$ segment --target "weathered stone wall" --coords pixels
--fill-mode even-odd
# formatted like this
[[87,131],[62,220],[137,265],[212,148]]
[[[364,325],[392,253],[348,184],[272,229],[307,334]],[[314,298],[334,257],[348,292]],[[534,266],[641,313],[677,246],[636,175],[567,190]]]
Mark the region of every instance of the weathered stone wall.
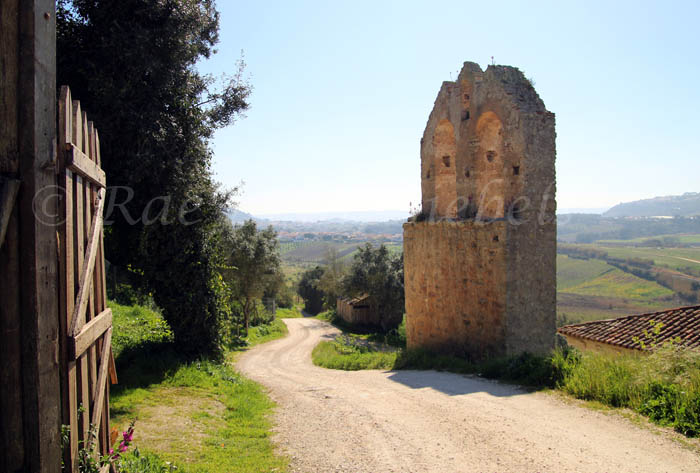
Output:
[[409,346],[464,353],[478,359],[493,354],[509,354],[523,351],[542,352],[554,346],[556,300],[555,147],[554,115],[548,111],[530,83],[518,69],[506,66],[490,66],[483,73],[477,64],[466,62],[456,81],[442,84],[421,141],[422,221],[404,225],[404,256],[406,287],[407,336]]
[[431,222],[408,223],[404,225],[404,264],[406,303],[406,329],[409,348],[419,347],[462,355],[505,355],[506,321],[504,317],[507,300],[506,287],[506,251],[501,242],[506,238],[506,223],[502,221],[481,224],[470,221],[437,221]]

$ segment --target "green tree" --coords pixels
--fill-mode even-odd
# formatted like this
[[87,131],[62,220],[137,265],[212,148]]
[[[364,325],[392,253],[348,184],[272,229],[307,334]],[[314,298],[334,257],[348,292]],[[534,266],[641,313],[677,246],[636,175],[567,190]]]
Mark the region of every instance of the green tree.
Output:
[[347,269],[335,248],[331,247],[327,251],[325,255],[324,262],[323,273],[318,282],[318,287],[323,293],[324,304],[327,310],[335,307],[337,298],[341,296],[343,291],[343,280],[347,273]]
[[384,331],[388,331],[399,326],[402,320],[405,308],[404,282],[403,271],[403,259],[400,254],[392,257],[384,244],[376,249],[368,242],[354,257],[349,273],[344,282],[345,288],[349,295],[356,296],[367,293],[370,297],[370,304],[379,316],[379,324]]
[[306,311],[312,314],[317,314],[323,310],[324,298],[324,292],[319,288],[320,281],[324,273],[324,269],[320,266],[315,266],[317,267],[305,271],[302,275],[299,283],[298,292],[304,301]]
[[191,354],[219,352],[221,323],[226,307],[218,272],[223,260],[220,237],[224,213],[235,191],[221,191],[213,180],[210,168],[212,155],[208,142],[216,129],[231,124],[248,106],[250,87],[242,78],[243,62],[239,64],[233,74],[218,82],[196,70],[197,61],[210,56],[218,40],[219,16],[213,0],[57,0],[57,63],[59,84],[70,84],[74,97],[79,98],[100,132],[102,163],[110,187],[107,199],[105,241],[106,257],[112,263],[142,276],[138,281],[143,292],[151,292],[173,331],[176,343]]
[[279,281],[280,267],[279,246],[276,233],[271,226],[262,231],[258,231],[254,221],[248,220],[241,226],[234,229],[229,240],[226,244],[229,254],[228,264],[230,269],[225,270],[225,278],[231,289],[234,299],[239,303],[243,313],[245,330],[247,334],[250,324],[250,316],[255,308],[256,301],[262,297],[264,293]]

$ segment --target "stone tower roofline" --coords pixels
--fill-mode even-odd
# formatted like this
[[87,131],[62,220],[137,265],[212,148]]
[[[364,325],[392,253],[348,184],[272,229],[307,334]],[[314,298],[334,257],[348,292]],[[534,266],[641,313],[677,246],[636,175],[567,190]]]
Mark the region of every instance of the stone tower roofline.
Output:
[[[477,63],[465,62],[456,80],[442,83],[421,140],[421,159],[422,215],[451,219],[470,219],[476,216],[484,216],[490,219],[501,219],[511,213],[529,217],[535,206],[539,207],[549,183],[542,179],[554,174],[552,170],[554,143],[541,143],[540,139],[554,138],[554,114],[548,111],[531,83],[518,68],[507,66],[489,66],[483,72]],[[528,208],[524,215],[520,208]],[[551,129],[552,133],[539,133]]]
[[[546,114],[554,118],[553,112],[547,111],[546,107],[531,83],[517,67],[500,65],[488,65],[484,72],[477,63],[466,61],[463,65],[456,81],[443,81],[440,89],[434,102],[434,106],[428,119],[428,123],[436,119],[436,114],[440,114],[441,110],[436,105],[443,101],[447,102],[458,86],[464,83],[474,83],[474,94],[478,93],[479,86],[485,81],[495,84],[500,84],[501,93],[514,97],[510,105],[521,113],[534,114]],[[498,111],[492,110],[498,115]],[[448,117],[451,121],[454,117]],[[423,139],[427,138],[424,133]],[[482,112],[487,110],[478,110]]]

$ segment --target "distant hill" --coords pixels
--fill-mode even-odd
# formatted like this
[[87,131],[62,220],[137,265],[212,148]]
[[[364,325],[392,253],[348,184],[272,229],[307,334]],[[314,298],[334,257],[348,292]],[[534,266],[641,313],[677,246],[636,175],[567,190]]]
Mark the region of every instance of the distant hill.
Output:
[[226,212],[231,222],[235,224],[244,222],[251,219],[258,220],[253,215],[236,209],[230,209]]
[[603,214],[606,217],[643,217],[666,216],[693,216],[700,215],[700,192],[691,192],[678,196],[671,196],[659,197],[631,202],[618,204]]

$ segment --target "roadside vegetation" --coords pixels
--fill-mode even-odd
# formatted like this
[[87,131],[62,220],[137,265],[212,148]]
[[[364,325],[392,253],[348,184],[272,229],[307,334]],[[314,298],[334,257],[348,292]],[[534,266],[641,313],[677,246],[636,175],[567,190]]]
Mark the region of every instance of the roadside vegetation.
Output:
[[173,342],[171,331],[158,311],[144,306],[127,306],[110,303],[114,313],[115,351],[119,382],[110,389],[111,424],[123,430],[135,419],[134,447],[120,459],[122,473],[142,473],[174,471],[191,473],[208,472],[286,472],[287,460],[275,454],[270,438],[270,413],[274,406],[260,386],[237,373],[231,363],[237,353],[255,345],[284,336],[288,332],[282,320],[275,319],[270,323],[251,327],[248,336],[228,351],[224,361],[203,358],[194,360],[183,357],[178,345]]
[[475,363],[453,356],[435,354],[424,350],[406,350],[405,345],[405,331],[403,323],[398,329],[388,334],[376,333],[359,333],[341,323],[332,310],[319,314],[317,318],[331,322],[345,331],[333,341],[323,341],[313,349],[312,358],[314,364],[330,369],[351,370],[373,369],[396,370],[407,369],[449,371],[519,384],[529,389],[555,389],[582,400],[593,401],[615,408],[628,408],[646,416],[657,424],[670,427],[689,437],[700,436],[700,353],[669,344],[649,353],[614,354],[582,353],[572,348],[559,348],[547,356],[538,356],[525,353],[519,356],[499,358]]

